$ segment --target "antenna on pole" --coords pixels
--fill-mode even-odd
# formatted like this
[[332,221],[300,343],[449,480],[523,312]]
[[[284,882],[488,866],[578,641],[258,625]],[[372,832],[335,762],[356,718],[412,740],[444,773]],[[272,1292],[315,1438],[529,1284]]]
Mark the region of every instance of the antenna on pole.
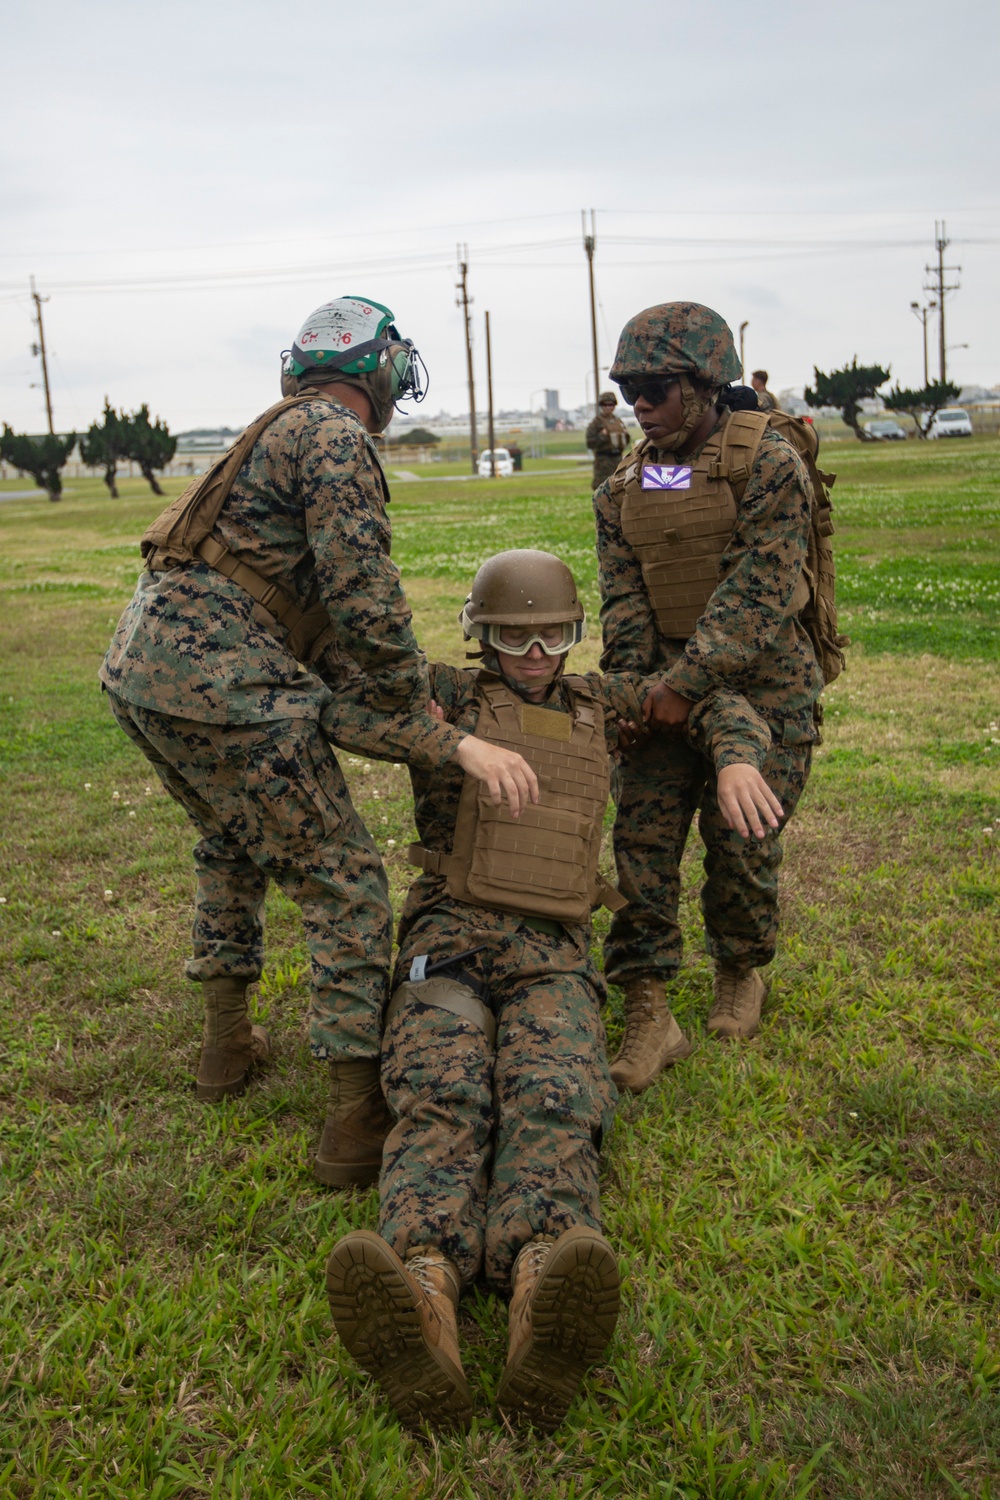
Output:
[[30,276],[31,296],[35,305],[35,314],[38,331],[38,342],[37,351],[40,356],[41,362],[49,434],[54,435],[53,415],[42,314],[42,303],[47,302],[50,298],[40,296],[36,289],[34,276]]
[[930,285],[925,285],[924,290],[935,292],[939,313],[939,379],[943,385],[947,379],[946,355],[945,295],[960,288],[958,283],[946,285],[945,280],[946,273],[961,272],[961,266],[945,266],[944,261],[944,253],[950,243],[946,235],[945,221],[935,222],[935,248],[937,252],[937,266],[925,266],[925,273],[934,278]]
[[478,446],[472,340],[470,310],[471,300],[468,295],[467,285],[468,263],[468,246],[463,244],[457,247],[460,282],[456,284],[461,296],[456,299],[456,304],[463,308],[467,366],[467,375],[470,415],[470,447],[472,474],[477,475],[477,452]]
[[596,231],[594,210],[590,209],[590,232],[587,231],[587,210],[581,210],[583,237],[583,246],[588,263],[593,367],[594,377],[594,406],[595,416],[599,409],[600,379],[598,356],[596,305],[594,275],[594,257],[596,245]]

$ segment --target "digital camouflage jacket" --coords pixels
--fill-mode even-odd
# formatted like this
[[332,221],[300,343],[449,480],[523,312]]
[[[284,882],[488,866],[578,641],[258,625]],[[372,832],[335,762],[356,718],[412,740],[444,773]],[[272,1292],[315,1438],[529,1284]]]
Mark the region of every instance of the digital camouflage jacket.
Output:
[[285,411],[262,433],[223,507],[214,534],[238,558],[266,577],[274,577],[303,609],[319,595],[334,628],[334,643],[308,671],[283,647],[284,630],[235,583],[201,561],[162,573],[142,573],[101,669],[101,681],[125,700],[166,714],[211,723],[245,724],[287,717],[320,719],[329,737],[383,758],[414,759],[426,768],[440,765],[454,752],[460,737],[428,714],[428,667],[414,637],[410,613],[391,554],[387,486],[370,439],[356,413],[321,396]]

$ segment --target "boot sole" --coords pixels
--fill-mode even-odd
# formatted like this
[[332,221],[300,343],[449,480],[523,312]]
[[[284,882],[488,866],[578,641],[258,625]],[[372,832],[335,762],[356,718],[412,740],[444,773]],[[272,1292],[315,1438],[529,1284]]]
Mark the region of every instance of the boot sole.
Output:
[[225,1098],[238,1096],[245,1091],[256,1068],[271,1055],[271,1044],[269,1035],[263,1027],[253,1026],[252,1055],[245,1070],[238,1078],[222,1084],[204,1083],[197,1079],[195,1083],[195,1095],[198,1100],[204,1102],[217,1102]]
[[326,1285],[333,1320],[342,1343],[355,1360],[378,1382],[402,1423],[419,1427],[423,1422],[467,1428],[472,1415],[471,1395],[463,1373],[424,1341],[416,1300],[408,1285],[402,1263],[380,1237],[364,1230],[349,1234],[334,1247],[327,1262]]
[[527,1421],[543,1432],[553,1431],[563,1420],[587,1370],[599,1361],[613,1335],[620,1304],[620,1279],[613,1250],[597,1232],[583,1227],[569,1231],[553,1247],[531,1299],[532,1339],[505,1369],[497,1393],[497,1405],[506,1415]]

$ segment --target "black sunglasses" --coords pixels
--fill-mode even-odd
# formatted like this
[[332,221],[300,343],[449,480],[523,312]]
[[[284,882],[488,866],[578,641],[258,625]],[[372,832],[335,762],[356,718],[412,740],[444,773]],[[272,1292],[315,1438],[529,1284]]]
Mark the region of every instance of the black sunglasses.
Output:
[[640,397],[651,406],[658,406],[665,398],[670,387],[677,383],[679,376],[659,378],[643,378],[633,379],[625,378],[617,382],[623,398],[627,404],[634,407],[635,403]]

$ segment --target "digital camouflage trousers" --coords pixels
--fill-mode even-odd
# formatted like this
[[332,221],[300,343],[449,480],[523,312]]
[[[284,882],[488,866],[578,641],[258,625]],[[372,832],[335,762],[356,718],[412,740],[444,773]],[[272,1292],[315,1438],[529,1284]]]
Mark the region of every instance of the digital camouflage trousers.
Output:
[[256,980],[264,961],[262,910],[268,880],[272,878],[301,909],[311,964],[310,1047],[321,1060],[378,1056],[391,950],[391,916],[385,871],[370,835],[357,815],[332,748],[314,721],[288,718],[246,725],[215,725],[169,716],[131,704],[108,692],[112,711],[119,725],[150,762],[167,791],[183,807],[201,835],[194,851],[197,879],[192,958],[187,965],[188,978],[200,982],[226,976]]
[[414,956],[429,953],[432,962],[482,943],[487,947],[467,963],[498,1023],[495,1050],[474,1020],[410,999],[390,1019],[383,1045],[383,1090],[396,1122],[385,1146],[380,1184],[380,1232],[401,1257],[410,1246],[437,1245],[457,1266],[465,1284],[482,1274],[495,1290],[509,1291],[512,1265],[520,1249],[537,1234],[557,1235],[578,1224],[600,1229],[598,1169],[601,1140],[612,1124],[616,1092],[608,1070],[600,1008],[604,988],[588,954],[588,928],[571,927],[561,937],[529,929],[518,917],[447,900],[417,919],[402,941],[397,976],[405,980]]
[[[668,980],[679,971],[683,941],[678,919],[681,858],[695,812],[700,808],[698,826],[705,849],[701,902],[707,949],[713,959],[745,967],[765,966],[774,958],[779,920],[778,874],[783,855],[780,830],[766,832],[764,840],[744,839],[728,828],[719,809],[715,767],[681,736],[653,735],[616,770],[614,791],[617,807],[613,836],[619,889],[630,904],[613,917],[605,947],[606,980],[621,986],[638,975],[656,974]],[[813,745],[799,736],[813,735],[812,724],[787,731],[790,741],[774,743],[761,773],[784,806],[786,820],[793,813],[808,777]]]

